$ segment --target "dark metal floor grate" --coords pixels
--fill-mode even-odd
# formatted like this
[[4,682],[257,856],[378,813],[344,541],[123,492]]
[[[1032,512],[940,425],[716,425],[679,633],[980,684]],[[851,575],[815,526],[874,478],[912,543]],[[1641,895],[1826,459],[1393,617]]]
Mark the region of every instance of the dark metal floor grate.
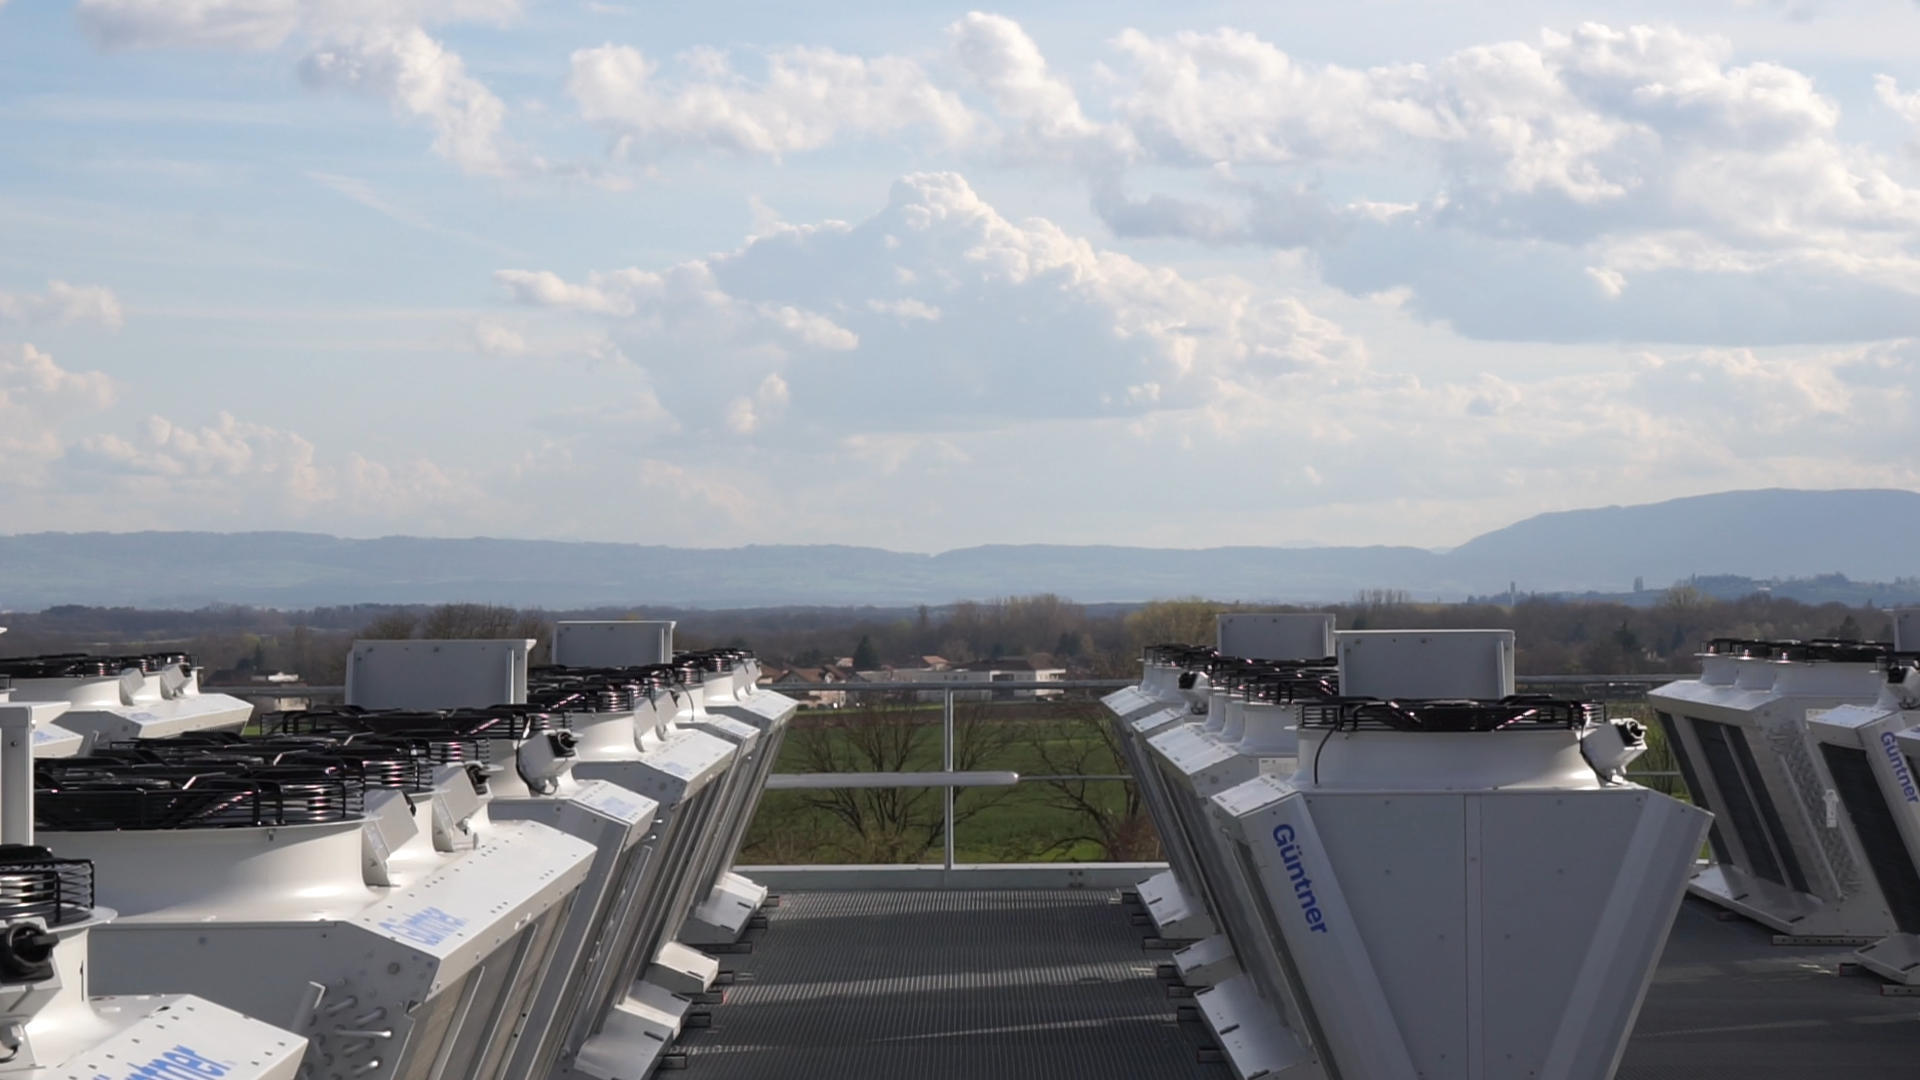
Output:
[[[749,954],[723,956],[723,965],[744,977],[712,1011],[713,1027],[691,1030],[683,1041],[692,1080],[976,1080],[980,1078],[1231,1080],[1225,1064],[1198,1064],[1194,1050],[1207,1041],[1203,1027],[1175,1022],[1175,1006],[1152,971],[1168,954],[1141,950],[1142,929],[1103,891],[789,892]],[[1689,899],[1683,906],[1616,1080],[1913,1080],[1920,1047],[1920,1010],[1915,998],[1880,997],[1877,979],[1836,977],[1848,949],[1773,946],[1769,930],[1744,921],[1725,922],[1704,902]]]
[[1066,1080],[1139,1076],[1228,1080],[1225,1066],[1199,1064],[1195,1054],[1204,1030],[1175,1020],[1175,1005],[1153,971],[1168,955],[1141,949],[1142,933],[1108,891],[961,891],[821,892],[788,894],[750,954],[722,957],[724,966],[752,976],[729,989],[726,1003],[712,1008],[712,1027],[691,1031],[681,1044],[688,1052],[690,1074],[701,1080],[847,1080],[890,1078],[949,1080],[1020,1076]]

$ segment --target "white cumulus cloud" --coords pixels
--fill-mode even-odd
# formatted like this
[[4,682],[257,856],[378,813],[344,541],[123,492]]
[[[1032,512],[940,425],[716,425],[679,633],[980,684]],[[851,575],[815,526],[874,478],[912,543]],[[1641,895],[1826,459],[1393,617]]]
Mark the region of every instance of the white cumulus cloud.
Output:
[[955,173],[911,175],[896,183],[887,207],[859,224],[780,225],[737,250],[657,271],[634,268],[596,273],[572,283],[546,271],[502,270],[495,277],[519,303],[606,317],[637,362],[648,367],[669,410],[743,432],[765,429],[771,385],[809,421],[858,415],[868,426],[924,428],[928,424],[976,427],[1019,417],[1129,416],[1148,408],[1192,408],[1250,393],[1282,393],[1292,382],[1338,380],[1365,367],[1365,350],[1356,340],[1291,297],[1269,295],[1236,277],[1193,280],[1099,248],[1043,219],[1007,220]]
[[112,290],[102,286],[84,285],[76,286],[54,279],[40,293],[17,293],[0,290],[0,321],[33,324],[57,324],[94,323],[118,330],[124,324],[124,315],[117,297]]
[[[1199,165],[1226,162],[1276,169],[1409,169],[1429,186],[1421,202],[1387,217],[1316,195],[1307,201],[1337,226],[1263,237],[1255,224],[1275,189],[1249,184],[1228,193],[1248,207],[1244,224],[1231,222],[1228,210],[1193,208],[1151,216],[1143,203],[1113,200],[1108,217],[1123,232],[1315,246],[1329,280],[1360,294],[1407,286],[1415,310],[1479,336],[1560,339],[1619,337],[1709,342],[1870,339],[1920,331],[1914,298],[1920,293],[1920,193],[1903,186],[1874,152],[1839,139],[1839,110],[1804,73],[1770,62],[1734,63],[1727,41],[1666,29],[1585,25],[1565,34],[1465,49],[1430,65],[1412,63],[1360,71],[1297,62],[1269,44],[1242,33],[1122,36],[1118,44],[1135,61],[1132,89],[1115,103],[1161,160]],[[1822,293],[1820,305],[1790,302],[1795,291]],[[1902,101],[1884,81],[1883,99]]]
[[[1109,41],[1115,61],[1089,80],[1055,68],[1025,27],[1005,16],[974,11],[947,27],[945,53],[932,62],[808,49],[768,49],[765,75],[747,77],[720,51],[691,49],[668,80],[638,49],[613,45],[576,53],[571,86],[584,114],[643,155],[690,143],[776,157],[916,129],[963,156],[1082,173],[1097,211],[1118,235],[1308,250],[1327,281],[1355,295],[1404,290],[1407,310],[1481,338],[1747,344],[1882,339],[1920,332],[1920,197],[1879,150],[1842,137],[1840,107],[1807,73],[1774,61],[1742,59],[1728,40],[1667,27],[1586,25],[1363,69],[1302,59],[1248,31],[1120,32]],[[1879,100],[1902,116],[1920,115],[1920,96],[1881,76]]]
[[102,372],[74,372],[59,365],[53,357],[29,344],[10,346],[0,343],[0,468],[15,484],[37,484],[43,468],[66,452],[64,430],[70,422],[105,411],[116,401],[118,385]]
[[463,60],[425,31],[429,25],[468,22],[503,23],[519,13],[519,0],[80,0],[75,12],[83,28],[101,47],[113,50],[172,48],[267,51],[294,44],[304,53],[298,65],[303,82],[314,90],[346,90],[378,98],[435,130],[434,151],[467,172],[492,175],[539,165],[531,160],[516,160],[500,145],[505,106],[487,87],[467,73]]
[[344,90],[376,97],[431,125],[435,129],[434,151],[471,173],[498,174],[508,171],[498,140],[505,116],[505,105],[482,84],[467,74],[462,60],[420,28],[377,25],[340,31],[309,53],[300,64],[301,77],[309,87],[321,90]]
[[303,518],[331,513],[345,520],[388,517],[447,506],[466,508],[483,500],[475,482],[422,457],[394,465],[351,452],[330,461],[309,438],[296,432],[241,420],[223,411],[212,423],[194,426],[151,415],[138,433],[101,432],[77,439],[68,446],[64,463],[69,476],[121,490],[137,503],[158,503],[230,512],[253,509]]
[[820,148],[839,139],[885,136],[911,128],[926,128],[945,140],[958,139],[972,126],[973,117],[957,96],[934,85],[914,60],[885,56],[869,60],[823,48],[791,48],[768,53],[765,76],[756,83],[737,73],[726,54],[703,48],[680,58],[678,76],[662,78],[658,64],[635,48],[610,44],[573,53],[568,89],[585,118],[628,140],[655,146],[696,145],[771,156]]

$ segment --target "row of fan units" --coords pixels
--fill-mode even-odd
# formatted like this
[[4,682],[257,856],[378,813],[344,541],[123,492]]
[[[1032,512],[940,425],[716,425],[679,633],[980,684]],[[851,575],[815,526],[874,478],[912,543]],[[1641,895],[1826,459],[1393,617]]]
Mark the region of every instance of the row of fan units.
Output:
[[1239,1080],[1438,1080],[1611,1077],[1675,915],[1710,815],[1625,780],[1624,769],[1645,748],[1644,729],[1630,721],[1610,721],[1601,705],[1515,695],[1511,631],[1337,632],[1328,615],[1221,615],[1216,647],[1160,646],[1148,650],[1142,681],[1104,700],[1162,840],[1170,869],[1139,884],[1138,894],[1162,938],[1189,943],[1172,954],[1203,1018]]
[[766,897],[765,888],[729,872],[796,703],[758,688],[754,658],[738,649],[674,654],[669,622],[560,623],[551,667],[528,668],[530,641],[357,641],[348,660],[348,706],[251,716],[246,702],[202,691],[185,656],[0,660],[10,684],[0,717],[0,1074],[80,1080],[286,1080],[640,1080],[660,1065],[697,999],[723,978],[712,953],[738,941]]
[[1698,678],[1671,682],[1648,695],[1692,801],[1716,815],[1709,837],[1710,862],[1689,883],[1694,894],[1770,927],[1785,939],[1862,945],[1855,957],[1868,969],[1899,984],[1920,984],[1920,609],[1894,613],[1895,639],[1891,645],[1835,641],[1714,640],[1708,646]]

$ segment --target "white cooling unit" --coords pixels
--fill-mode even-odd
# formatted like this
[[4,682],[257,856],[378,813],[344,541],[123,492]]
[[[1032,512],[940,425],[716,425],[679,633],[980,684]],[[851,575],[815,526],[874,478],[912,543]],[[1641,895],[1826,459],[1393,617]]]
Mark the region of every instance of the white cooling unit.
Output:
[[[490,799],[473,817],[473,829],[483,838],[492,822],[535,821],[592,845],[595,853],[585,880],[555,941],[550,970],[523,1007],[522,1033],[516,1035],[506,1075],[544,1077],[550,1072],[584,1007],[609,995],[615,957],[640,924],[652,851],[644,845],[658,808],[653,800],[603,780],[579,780],[573,776],[575,736],[564,729],[564,721],[524,707],[435,712],[309,713],[276,714],[262,719],[275,734],[301,736],[346,735],[338,754],[350,758],[358,747],[402,741],[419,745],[435,761],[473,760],[486,765]],[[401,851],[420,846],[417,827],[401,801],[384,799],[372,817],[380,850]]]
[[93,864],[36,846],[33,828],[33,733],[37,723],[62,711],[65,705],[45,703],[0,704],[0,790],[6,798],[0,812],[0,998],[0,1044],[6,1060],[0,1071],[50,1080],[99,1080],[103,1077],[224,1077],[230,1080],[294,1080],[307,1046],[304,1038],[199,997],[175,993],[102,997],[90,996],[89,969],[93,933],[116,917],[113,910],[95,906]]
[[[758,742],[758,731],[724,718],[687,715],[683,726],[675,710],[662,711],[649,694],[640,699],[616,681],[597,689],[623,695],[612,712],[558,710],[562,722],[581,726],[570,734],[571,771],[579,780],[631,793],[650,808],[650,826],[637,842],[632,872],[620,874],[622,922],[597,926],[592,963],[562,988],[542,991],[561,1025],[537,1051],[523,1042],[513,1058],[516,1068],[552,1066],[560,1076],[576,1070],[603,1077],[637,1077],[651,1072],[681,1030],[692,1001],[681,992],[705,989],[718,970],[709,959],[668,947],[670,937],[691,910],[702,867],[720,835],[729,795],[739,783],[738,745],[700,728],[734,727],[734,734]],[[349,694],[352,704],[446,707],[504,692],[523,702],[537,679],[543,703],[558,667],[532,676],[525,664],[531,641],[495,641],[357,643],[349,667]],[[633,636],[582,637],[593,625],[574,623],[567,641],[576,654],[589,641],[603,652]],[[641,977],[656,968],[662,977],[651,981]]]
[[[39,718],[32,727],[30,739],[34,756],[52,758],[73,756],[82,752],[87,741],[83,736],[56,723],[53,718],[66,711],[67,703],[42,703],[46,708],[35,710],[34,715]],[[11,701],[12,689],[10,676],[0,674],[0,706]]]
[[[1289,995],[1271,969],[1278,946],[1263,933],[1267,902],[1257,878],[1242,860],[1231,829],[1222,830],[1214,803],[1259,776],[1291,777],[1299,766],[1299,725],[1306,709],[1335,696],[1348,682],[1398,696],[1463,696],[1502,699],[1511,694],[1513,638],[1508,631],[1364,632],[1334,634],[1337,666],[1330,671],[1323,661],[1267,671],[1244,665],[1234,674],[1215,670],[1214,701],[1204,722],[1166,732],[1152,740],[1175,798],[1176,814],[1204,878],[1197,890],[1222,933],[1174,954],[1183,981],[1208,987],[1194,996],[1203,1018],[1241,1080],[1311,1062],[1312,1036],[1300,1036],[1311,1016],[1297,994]],[[1250,725],[1255,733],[1252,746],[1287,750],[1262,759],[1241,753]],[[1245,682],[1246,694],[1223,694],[1222,687]]]
[[[240,729],[253,712],[250,703],[229,695],[201,693],[198,670],[184,653],[122,657],[48,656],[0,661],[0,674],[12,675],[12,701],[65,702],[70,706],[59,722],[59,737],[47,743],[42,756],[69,756],[99,742],[166,737],[190,731]],[[81,736],[83,744],[75,750],[65,732]]]
[[1175,941],[1204,939],[1217,931],[1205,903],[1197,854],[1180,826],[1174,796],[1149,747],[1149,740],[1162,733],[1208,720],[1213,695],[1210,677],[1204,669],[1219,663],[1215,650],[1165,646],[1149,650],[1140,690],[1148,702],[1122,701],[1127,711],[1119,712],[1109,695],[1109,708],[1114,710],[1115,738],[1153,823],[1169,868],[1140,881],[1136,891],[1158,934]]
[[1673,918],[1709,815],[1618,778],[1638,739],[1635,728],[1606,723],[1591,706],[1540,699],[1422,702],[1404,695],[1397,701],[1349,698],[1304,706],[1296,776],[1261,776],[1213,798],[1216,818],[1232,835],[1235,862],[1261,898],[1245,924],[1228,924],[1244,973],[1196,996],[1240,1077],[1406,1080],[1439,1076],[1535,1076],[1603,1080],[1614,1072]]
[[485,799],[477,766],[447,765],[438,770],[431,808],[420,808],[438,862],[383,876],[403,884],[369,886],[369,834],[380,822],[364,816],[365,780],[337,764],[248,764],[227,748],[205,760],[136,765],[97,757],[41,763],[38,812],[45,840],[99,867],[100,899],[122,914],[95,934],[90,974],[94,987],[123,995],[183,990],[286,1027],[310,1040],[304,1075],[320,1080],[413,1080],[453,1076],[505,1080],[516,1041],[541,1035],[525,1026],[530,999],[548,972],[563,925],[596,854],[591,845],[538,822],[498,821],[478,827]]
[[674,725],[713,734],[737,747],[737,759],[718,813],[726,835],[703,851],[701,864],[696,870],[698,902],[677,935],[681,941],[700,946],[736,942],[768,896],[766,887],[730,871],[783,743],[798,702],[757,687],[759,666],[750,653],[732,648],[677,654],[673,651],[673,621],[624,621],[573,621],[557,623],[554,648],[556,671],[595,669],[610,673],[654,666],[675,668],[676,678],[659,688],[675,705]]
[[[1246,919],[1254,900],[1232,859],[1231,847],[1209,813],[1210,797],[1260,775],[1291,776],[1296,770],[1298,723],[1301,703],[1333,695],[1335,678],[1324,666],[1254,670],[1234,677],[1227,720],[1217,732],[1197,723],[1178,725],[1150,739],[1148,745],[1171,796],[1175,820],[1184,844],[1193,851],[1200,874],[1198,892],[1216,922],[1229,926]],[[1173,953],[1181,980],[1191,987],[1212,987],[1240,973],[1227,935],[1213,935]]]
[[678,939],[693,945],[725,944],[739,940],[767,897],[767,888],[731,870],[779,753],[798,702],[756,686],[757,665],[737,650],[713,650],[702,653],[682,654],[676,663],[698,666],[703,676],[697,685],[688,680],[683,722],[726,739],[739,747],[734,784],[723,812],[722,834],[698,871],[697,905],[681,929]]
[[1699,678],[1671,683],[1650,692],[1649,699],[1695,804],[1716,815],[1709,837],[1713,863],[1694,877],[1689,888],[1697,895],[1793,937],[1877,939],[1897,929],[1887,900],[1868,866],[1862,843],[1813,750],[1806,723],[1812,714],[1846,704],[1872,704],[1882,693],[1885,646],[1719,639],[1708,644]]
[[1864,967],[1898,984],[1920,984],[1920,781],[1916,774],[1916,757],[1920,752],[1920,672],[1905,660],[1890,663],[1884,694],[1872,705],[1848,705],[1810,714],[1807,727],[1820,755],[1819,761],[1859,841],[1869,869],[1888,906],[1896,929],[1890,936],[1862,947],[1854,956]]
[[[1219,745],[1219,734],[1231,725],[1237,743],[1244,699],[1229,692],[1232,674],[1257,668],[1262,661],[1284,664],[1324,664],[1333,653],[1333,616],[1321,614],[1267,613],[1220,615],[1216,620],[1217,648],[1201,650],[1163,647],[1151,653],[1139,692],[1126,700],[1110,694],[1108,707],[1115,712],[1116,735],[1159,836],[1170,868],[1141,882],[1137,888],[1142,903],[1162,937],[1174,941],[1203,939],[1216,933],[1218,913],[1209,902],[1193,828],[1181,819],[1193,816],[1151,746],[1158,740],[1199,748],[1198,753],[1235,753]],[[1165,701],[1170,695],[1189,703],[1189,707],[1151,708],[1152,701]],[[1155,668],[1184,668],[1169,679],[1170,672],[1156,673]]]
[[736,754],[735,745],[708,732],[676,725],[677,703],[664,688],[675,680],[672,669],[575,670],[554,668],[534,673],[535,696],[543,707],[563,712],[576,739],[574,775],[583,780],[604,780],[645,795],[659,806],[644,845],[650,854],[637,919],[620,942],[610,943],[604,988],[582,1004],[560,1051],[555,1077],[632,1078],[650,1072],[681,1027],[690,1002],[686,996],[712,986],[719,967],[712,959],[671,940],[701,895],[697,869],[726,836],[719,810]]

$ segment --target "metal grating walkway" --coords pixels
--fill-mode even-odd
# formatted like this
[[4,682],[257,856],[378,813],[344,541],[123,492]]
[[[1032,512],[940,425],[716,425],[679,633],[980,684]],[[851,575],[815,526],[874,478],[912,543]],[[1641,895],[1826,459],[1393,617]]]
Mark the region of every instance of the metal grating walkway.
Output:
[[1141,932],[1109,890],[790,892],[749,954],[721,957],[743,977],[712,1010],[712,1027],[692,1030],[682,1041],[693,1080],[848,1080],[855,1077],[950,1080],[1011,1076],[1225,1080],[1223,1067],[1197,1064],[1198,1025],[1181,1025],[1153,966],[1168,954],[1142,951]]
[[[983,1077],[1231,1079],[1227,1066],[1197,1064],[1196,1048],[1208,1041],[1202,1026],[1180,1023],[1153,966],[1168,954],[1141,950],[1143,933],[1109,891],[789,892],[749,954],[721,958],[742,979],[712,1011],[713,1027],[690,1030],[682,1042],[694,1080],[968,1080]],[[1836,975],[1846,948],[1776,947],[1769,932],[1747,921],[1721,921],[1716,908],[1690,899],[1683,906],[1619,1071],[1617,1080],[1909,1080],[1920,1075],[1920,997],[1881,997],[1877,979]]]

